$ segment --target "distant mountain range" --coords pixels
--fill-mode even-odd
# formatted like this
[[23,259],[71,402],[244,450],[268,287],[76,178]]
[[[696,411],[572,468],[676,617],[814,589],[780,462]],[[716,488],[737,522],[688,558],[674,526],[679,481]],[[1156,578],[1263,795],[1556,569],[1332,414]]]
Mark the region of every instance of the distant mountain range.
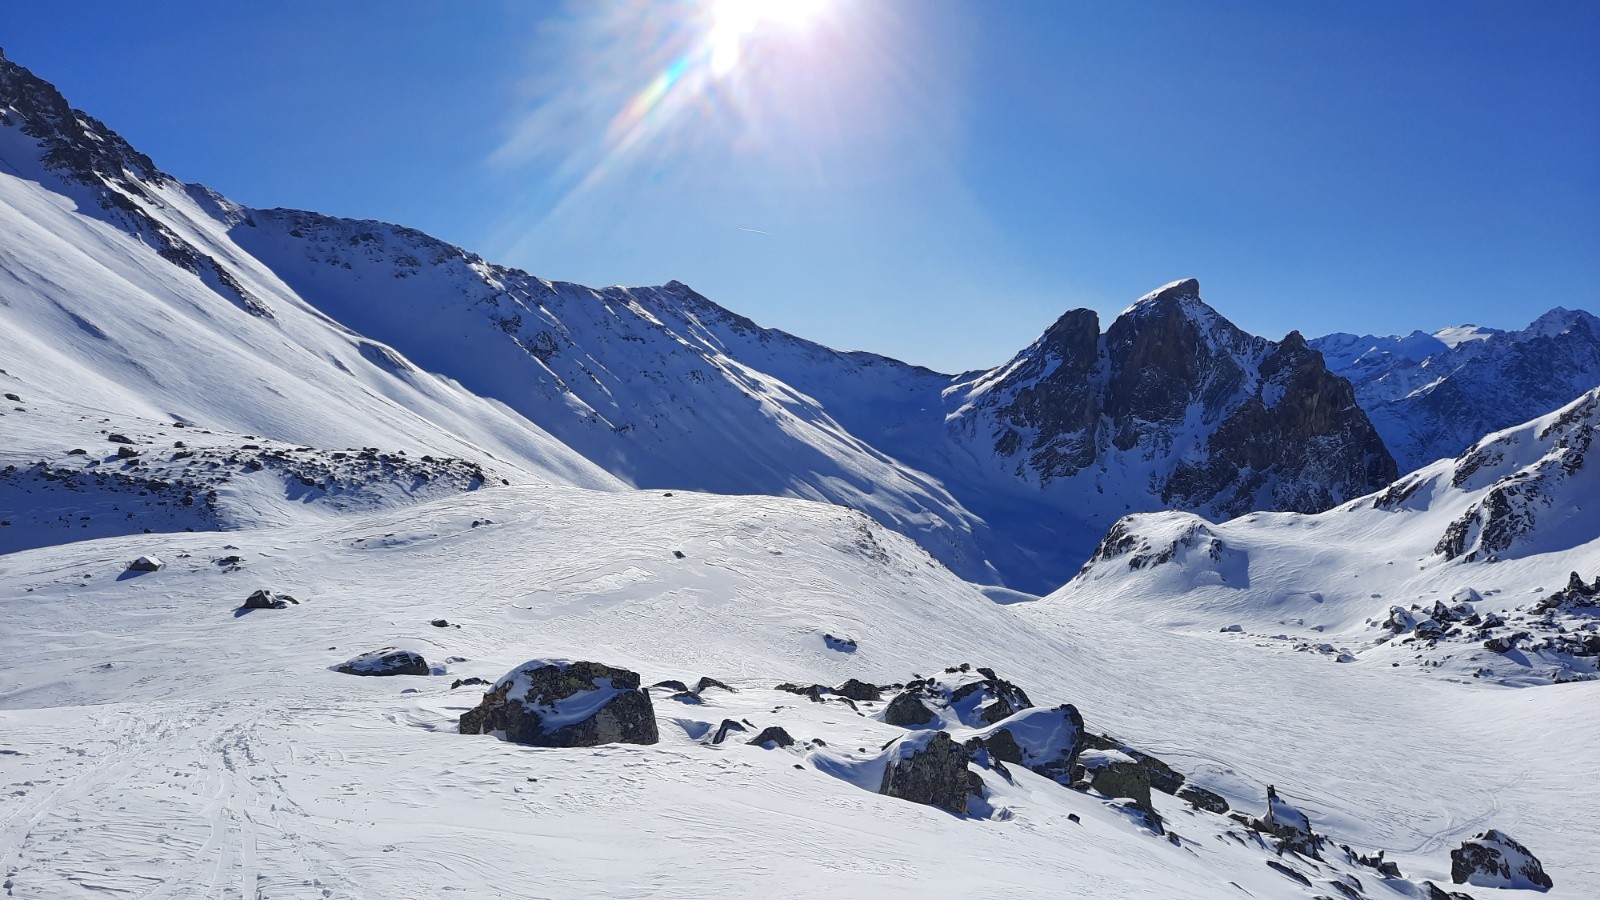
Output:
[[327,447],[374,439],[480,461],[520,477],[572,484],[795,496],[851,506],[904,533],[965,579],[1039,594],[1065,582],[1123,514],[1174,509],[1222,519],[1254,510],[1320,511],[1383,487],[1420,461],[1457,453],[1485,432],[1531,418],[1600,383],[1600,340],[1593,315],[1555,310],[1521,333],[1461,328],[1400,338],[1288,336],[1278,343],[1243,332],[1201,300],[1197,281],[1176,281],[1140,299],[1102,330],[1092,310],[1071,310],[1013,359],[991,370],[947,375],[868,353],[840,352],[749,321],[676,282],[658,287],[596,289],[538,279],[404,227],[289,210],[246,209],[201,186],[179,183],[96,119],[75,110],[49,84],[0,56],[0,153],[5,161],[4,344],[12,373],[85,409],[113,407]]

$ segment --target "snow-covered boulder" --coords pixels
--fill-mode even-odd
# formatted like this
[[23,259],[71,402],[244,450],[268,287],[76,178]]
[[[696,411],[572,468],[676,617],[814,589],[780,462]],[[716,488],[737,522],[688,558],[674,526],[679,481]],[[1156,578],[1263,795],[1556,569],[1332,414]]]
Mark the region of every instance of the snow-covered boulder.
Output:
[[970,756],[966,748],[952,739],[948,732],[940,731],[911,734],[897,740],[887,749],[883,777],[878,793],[936,807],[957,815],[967,814],[969,795],[983,796],[982,778],[969,770]]
[[127,565],[127,571],[144,572],[154,572],[159,570],[164,567],[165,563],[158,557],[150,555],[142,555]]
[[414,651],[398,649],[391,647],[360,654],[337,666],[335,670],[341,673],[362,676],[430,675],[429,666],[422,655]]
[[1065,704],[1054,708],[1032,708],[1023,710],[980,732],[976,737],[994,757],[1002,762],[1022,765],[1035,772],[1065,785],[1070,785],[1072,768],[1079,753],[1083,748],[1084,726],[1082,716],[1074,706]]
[[649,695],[641,689],[638,673],[594,662],[555,660],[531,660],[509,671],[484,697],[480,705],[461,716],[459,729],[462,734],[493,734],[511,742],[546,747],[581,747],[612,743],[655,744],[660,738]]
[[1308,816],[1277,794],[1274,786],[1269,785],[1267,789],[1267,812],[1259,822],[1263,830],[1279,837],[1285,846],[1307,856],[1317,856],[1318,839],[1312,830]]
[[281,594],[265,589],[259,589],[251,594],[244,603],[242,609],[283,609],[292,604],[298,604],[298,600],[288,594]]
[[1468,883],[1482,887],[1548,890],[1553,886],[1552,880],[1545,872],[1539,860],[1524,846],[1499,830],[1491,829],[1464,843],[1451,853],[1452,881],[1457,884]]

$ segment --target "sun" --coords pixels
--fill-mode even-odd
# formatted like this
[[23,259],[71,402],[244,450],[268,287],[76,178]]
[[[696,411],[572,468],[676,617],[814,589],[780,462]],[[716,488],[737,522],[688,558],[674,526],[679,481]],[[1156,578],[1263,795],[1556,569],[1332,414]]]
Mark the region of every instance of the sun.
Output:
[[738,65],[745,44],[755,32],[771,28],[796,31],[805,29],[817,20],[829,5],[829,0],[712,0],[708,7],[710,28],[707,38],[710,52],[710,62],[713,73],[719,76],[729,75]]

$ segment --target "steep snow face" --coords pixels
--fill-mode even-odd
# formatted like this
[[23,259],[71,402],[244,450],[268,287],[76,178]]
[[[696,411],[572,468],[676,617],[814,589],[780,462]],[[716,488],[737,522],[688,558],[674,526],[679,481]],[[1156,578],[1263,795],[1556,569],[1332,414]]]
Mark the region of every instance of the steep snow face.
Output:
[[1445,329],[1430,336],[1375,338],[1336,334],[1309,342],[1326,356],[1331,369],[1354,383],[1359,401],[1403,469],[1412,469],[1441,458],[1452,457],[1485,434],[1515,425],[1568,403],[1576,396],[1600,384],[1600,319],[1585,311],[1555,308],[1523,330],[1503,332],[1471,326]]
[[1600,606],[1581,585],[1562,604],[1543,601],[1576,571],[1584,585],[1600,571],[1600,472],[1591,445],[1600,421],[1600,388],[1554,413],[1485,438],[1458,457],[1413,472],[1382,491],[1320,514],[1256,513],[1218,524],[1178,512],[1131,516],[1114,527],[1076,579],[1036,606],[1041,616],[1091,608],[1184,627],[1229,628],[1366,665],[1417,662],[1455,676],[1493,677],[1517,685],[1593,677],[1600,658]]
[[[29,463],[100,436],[100,418],[171,425],[175,421],[327,448],[381,446],[498,463],[512,476],[606,488],[621,483],[526,420],[446,379],[424,372],[393,349],[353,333],[304,303],[281,280],[229,240],[225,230],[239,211],[203,188],[178,184],[95,120],[70,108],[51,87],[0,56],[0,366],[7,391],[25,399],[4,409],[6,464]],[[30,424],[29,416],[54,412],[57,419]],[[15,457],[22,444],[30,445],[33,459]]]
[[[836,392],[863,388],[862,406],[875,394],[933,374],[871,355],[846,356],[752,325],[675,282],[659,288],[592,288],[548,281],[496,265],[408,228],[285,210],[255,211],[241,217],[232,237],[323,311],[349,326],[394,345],[425,368],[447,373],[465,387],[520,412],[600,466],[638,487],[792,496],[851,506],[915,538],[961,576],[990,584],[1002,579],[973,537],[981,525],[938,481],[899,462],[850,432],[822,403],[771,373],[770,368],[817,373],[826,367]],[[881,387],[873,383],[878,371],[891,375]]]

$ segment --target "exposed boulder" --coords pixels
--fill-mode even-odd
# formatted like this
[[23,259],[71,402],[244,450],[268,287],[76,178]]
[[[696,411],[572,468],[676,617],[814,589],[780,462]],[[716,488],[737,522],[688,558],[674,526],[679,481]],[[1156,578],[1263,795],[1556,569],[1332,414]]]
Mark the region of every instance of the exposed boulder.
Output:
[[669,679],[655,683],[652,687],[669,689],[681,693],[690,691],[685,683],[679,680]]
[[746,743],[755,746],[761,746],[767,749],[777,748],[786,748],[794,745],[796,741],[785,729],[779,726],[769,726],[761,731],[756,737]]
[[283,609],[292,604],[296,604],[300,602],[290,595],[277,593],[266,589],[259,589],[251,594],[244,603],[242,609]]
[[1463,842],[1458,849],[1451,851],[1452,881],[1457,884],[1468,883],[1482,887],[1547,890],[1553,886],[1552,880],[1545,872],[1539,860],[1524,846],[1499,830],[1491,829],[1471,840]]
[[129,563],[126,567],[128,571],[147,572],[154,572],[159,570],[164,567],[165,563],[158,557],[147,555],[142,555],[135,560]]
[[1084,737],[1084,746],[1101,750],[1113,750],[1124,754],[1145,770],[1146,778],[1153,789],[1171,795],[1176,795],[1185,783],[1186,777],[1158,758],[1107,735],[1099,734],[1089,734]]
[[847,637],[837,636],[830,634],[824,634],[823,639],[826,647],[831,650],[844,653],[854,653],[857,649],[858,645],[855,640]]
[[1220,814],[1225,814],[1230,810],[1230,806],[1225,798],[1218,794],[1193,784],[1186,784],[1177,792],[1176,796],[1190,804],[1194,809]]
[[903,692],[895,697],[884,710],[883,719],[886,724],[907,728],[916,728],[933,723],[936,719],[935,713],[912,692]]
[[982,778],[969,770],[969,752],[946,732],[913,734],[896,740],[887,751],[887,760],[879,793],[889,796],[936,807],[957,815],[967,814],[969,795],[982,796]]
[[1132,801],[1132,806],[1144,814],[1152,830],[1161,831],[1161,819],[1154,809],[1149,778],[1146,769],[1126,753],[1112,749],[1091,749],[1080,753],[1076,771],[1090,788],[1109,798],[1124,798]]
[[364,653],[350,659],[336,667],[336,671],[346,674],[364,676],[430,675],[429,666],[421,654],[414,651],[397,649],[392,647]]
[[881,690],[875,685],[852,678],[832,690],[834,693],[854,701],[869,701],[876,702],[881,700]]
[[731,732],[744,732],[748,729],[740,722],[730,719],[724,719],[720,724],[712,739],[712,744],[722,744]]
[[460,716],[461,734],[494,734],[514,743],[548,747],[583,747],[611,743],[654,744],[660,739],[649,694],[641,689],[638,673],[594,662],[554,660],[531,660],[511,670],[486,694],[478,707]]
[[715,687],[727,691],[731,693],[736,691],[728,685],[716,679],[708,677],[701,677],[692,691],[698,695],[710,688]]
[[1423,900],[1475,900],[1472,896],[1463,892],[1453,891],[1445,891],[1430,881],[1424,881],[1421,886],[1425,892]]

